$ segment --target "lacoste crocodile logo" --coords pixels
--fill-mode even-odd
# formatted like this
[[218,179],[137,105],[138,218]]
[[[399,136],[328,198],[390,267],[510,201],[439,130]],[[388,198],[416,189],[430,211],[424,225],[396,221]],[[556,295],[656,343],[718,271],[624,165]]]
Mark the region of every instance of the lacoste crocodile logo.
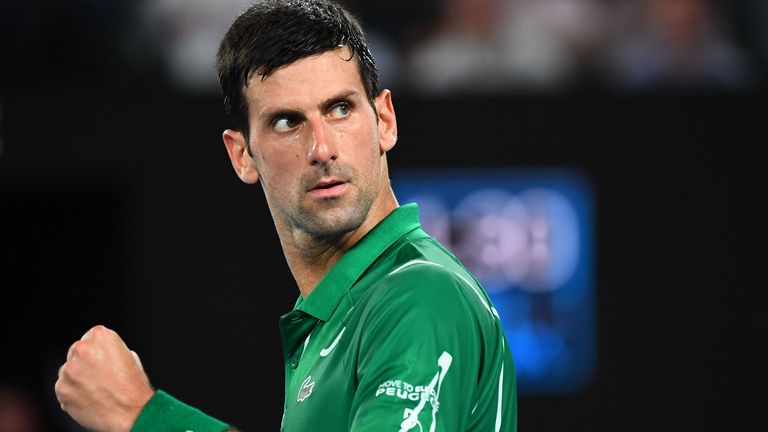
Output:
[[303,382],[298,394],[297,401],[302,402],[311,395],[315,382],[311,380],[311,376],[308,376]]

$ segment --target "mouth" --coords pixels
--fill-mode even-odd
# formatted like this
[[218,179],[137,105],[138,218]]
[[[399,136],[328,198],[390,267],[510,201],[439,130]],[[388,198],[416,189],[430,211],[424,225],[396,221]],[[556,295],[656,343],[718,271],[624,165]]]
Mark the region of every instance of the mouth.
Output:
[[312,190],[323,189],[329,189],[341,184],[345,183],[344,181],[338,180],[333,179],[331,180],[327,180],[321,181],[315,184]]
[[349,184],[344,181],[336,179],[330,179],[317,182],[308,192],[312,196],[323,199],[332,198],[341,195],[345,191]]

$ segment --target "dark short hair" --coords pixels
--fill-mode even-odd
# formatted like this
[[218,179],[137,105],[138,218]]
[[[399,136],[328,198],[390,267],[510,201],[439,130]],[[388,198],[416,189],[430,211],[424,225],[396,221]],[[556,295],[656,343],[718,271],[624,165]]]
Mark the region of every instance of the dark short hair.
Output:
[[350,60],[356,59],[360,76],[368,98],[371,104],[378,93],[378,74],[375,61],[368,48],[365,34],[358,19],[340,5],[328,0],[262,0],[254,3],[238,16],[227,31],[219,46],[216,65],[224,101],[224,109],[234,123],[234,129],[242,131],[248,139],[248,108],[244,89],[252,75],[257,74],[264,79],[277,69],[301,59],[345,46],[352,50]]

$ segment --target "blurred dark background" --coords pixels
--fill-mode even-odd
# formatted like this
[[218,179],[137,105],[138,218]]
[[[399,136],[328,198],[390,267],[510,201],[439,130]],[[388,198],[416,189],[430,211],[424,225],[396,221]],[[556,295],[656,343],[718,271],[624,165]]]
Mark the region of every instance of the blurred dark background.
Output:
[[[768,4],[761,0],[706,1],[702,0],[414,0],[379,3],[346,1],[367,27],[384,86],[393,89],[400,130],[398,146],[389,154],[391,169],[570,167],[587,174],[595,189],[598,370],[589,386],[575,395],[520,395],[521,432],[572,430],[761,430],[766,397],[768,314],[765,219],[766,183],[766,81],[768,77]],[[291,308],[298,293],[286,265],[260,187],[243,185],[232,172],[220,135],[229,124],[223,112],[212,63],[219,38],[247,1],[0,1],[0,426],[31,419],[22,431],[78,431],[78,427],[58,409],[52,387],[69,345],[96,323],[116,329],[140,355],[154,385],[246,431],[279,430],[284,378],[277,318]]]

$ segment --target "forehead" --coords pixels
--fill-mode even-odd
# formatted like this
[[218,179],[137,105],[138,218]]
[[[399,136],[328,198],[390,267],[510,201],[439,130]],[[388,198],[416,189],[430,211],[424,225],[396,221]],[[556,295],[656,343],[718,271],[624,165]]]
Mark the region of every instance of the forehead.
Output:
[[277,69],[265,78],[255,73],[249,81],[245,90],[246,97],[251,113],[257,114],[260,110],[279,107],[298,107],[325,99],[332,95],[344,91],[355,91],[362,95],[366,95],[359,72],[356,58],[352,58],[351,52],[347,47],[344,47],[303,58]]

